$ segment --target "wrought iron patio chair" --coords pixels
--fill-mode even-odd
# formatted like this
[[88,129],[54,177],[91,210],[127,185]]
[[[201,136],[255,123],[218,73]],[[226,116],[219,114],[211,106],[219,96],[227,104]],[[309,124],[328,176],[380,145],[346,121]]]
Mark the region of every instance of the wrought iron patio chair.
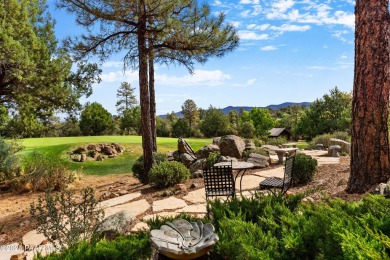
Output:
[[233,175],[232,164],[229,165],[221,166],[214,166],[207,168],[203,170],[204,186],[205,184],[206,201],[210,197],[223,196],[235,198],[235,181]]
[[283,196],[291,186],[292,182],[292,172],[295,156],[288,156],[288,154],[287,153],[286,157],[284,173],[284,177],[282,178],[272,177],[268,177],[264,179],[264,180],[260,182],[259,187],[261,189],[267,189],[271,191],[273,194],[275,189],[280,189]]

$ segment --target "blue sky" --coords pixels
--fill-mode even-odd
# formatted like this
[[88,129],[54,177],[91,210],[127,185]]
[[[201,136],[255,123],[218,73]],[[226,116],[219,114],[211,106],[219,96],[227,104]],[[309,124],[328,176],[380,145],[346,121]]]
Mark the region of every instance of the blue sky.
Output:
[[[225,12],[227,21],[235,26],[240,37],[240,46],[233,52],[229,53],[222,58],[211,58],[205,65],[197,64],[194,76],[190,75],[185,68],[177,66],[158,66],[156,73],[156,91],[157,115],[180,111],[185,99],[193,99],[198,107],[206,109],[211,105],[218,108],[229,106],[264,106],[286,102],[311,102],[327,93],[336,86],[343,91],[351,91],[353,86],[354,36],[354,0],[246,0],[236,1],[214,0],[208,1],[214,13]],[[116,92],[121,82],[126,81],[136,88],[137,97],[139,96],[138,77],[137,71],[123,71],[121,56],[113,56],[111,60],[101,65],[103,71],[101,83],[93,87],[93,95],[81,101],[97,101],[113,114],[116,114]],[[54,0],[48,0],[50,11],[57,22],[55,29],[59,41],[66,36],[78,35],[82,29],[75,25],[73,16],[55,8]]]

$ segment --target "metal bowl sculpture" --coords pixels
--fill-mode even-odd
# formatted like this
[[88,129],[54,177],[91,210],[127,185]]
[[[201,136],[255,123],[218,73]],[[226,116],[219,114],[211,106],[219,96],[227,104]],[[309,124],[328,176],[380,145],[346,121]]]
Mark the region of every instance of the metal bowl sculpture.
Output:
[[186,220],[182,219],[176,219],[171,222],[167,222],[158,229],[151,230],[150,235],[150,240],[153,246],[163,255],[173,259],[194,259],[204,255],[212,248],[219,239],[215,232],[214,226],[208,223],[204,224],[200,221],[190,223]]

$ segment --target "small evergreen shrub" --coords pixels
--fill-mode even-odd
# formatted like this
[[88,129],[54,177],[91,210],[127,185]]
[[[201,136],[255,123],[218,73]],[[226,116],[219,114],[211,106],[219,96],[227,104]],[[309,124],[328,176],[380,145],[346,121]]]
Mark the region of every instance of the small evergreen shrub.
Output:
[[329,134],[321,134],[323,135],[316,136],[312,139],[308,146],[308,148],[312,149],[316,149],[316,145],[319,144],[323,144],[324,146],[324,148],[328,148],[330,145],[330,141],[331,135]]
[[[144,159],[143,155],[136,160],[132,167],[132,170],[135,177],[139,179],[142,183],[148,183],[148,177],[146,173],[144,172],[144,168],[143,163],[144,165]],[[154,161],[155,159],[155,164],[159,164],[160,163],[168,160],[168,157],[165,155],[167,154],[159,153],[153,153]]]
[[9,140],[5,140],[5,139],[0,137],[0,182],[11,180],[21,175],[21,170],[20,166],[21,162],[21,157],[17,153],[23,149],[23,147],[19,145],[16,141]]
[[79,197],[76,202],[76,197],[74,191],[64,191],[54,195],[48,192],[44,198],[40,197],[37,204],[33,203],[30,204],[30,214],[33,219],[37,221],[38,225],[37,231],[43,234],[57,248],[62,248],[65,246],[70,246],[80,241],[81,238],[90,240],[97,225],[103,220],[104,214],[103,210],[98,207],[98,202],[95,198],[93,189],[89,187],[81,191]]
[[186,168],[182,163],[174,161],[168,162],[170,161],[166,161],[160,163],[153,166],[149,173],[149,181],[157,186],[157,187],[162,188],[169,187],[179,183],[181,183],[189,179],[191,175],[189,169]]
[[213,224],[220,239],[211,252],[212,259],[341,259],[390,259],[390,219],[388,215],[390,211],[390,200],[378,195],[364,197],[360,202],[351,202],[338,199],[333,200],[329,199],[318,203],[301,203],[304,194],[299,194],[287,196],[280,196],[256,194],[253,198],[239,200],[235,199],[224,202],[217,200],[210,203],[209,212]]
[[282,136],[283,137],[273,138],[267,138],[269,139],[265,142],[269,145],[271,145],[278,146],[288,142],[287,138]]
[[253,141],[256,147],[260,147],[266,143],[261,139],[257,138],[253,138]]
[[335,132],[331,134],[332,138],[334,138],[342,140],[349,142],[351,142],[351,135],[347,132],[342,131],[338,131],[336,132]]
[[[352,140],[351,139],[350,135],[346,132],[342,132],[338,131],[340,132],[335,132],[331,134],[324,134],[314,137],[308,146],[311,149],[316,149],[316,145],[319,144],[323,144],[325,148],[329,148],[332,144],[330,140],[332,138],[334,138],[346,141],[346,142],[350,142]],[[345,154],[349,154],[349,146],[346,146],[341,144],[341,148],[340,153]]]
[[218,163],[221,157],[221,156],[220,152],[211,152],[208,157],[206,162],[207,166],[207,167],[211,167],[215,164]]
[[268,151],[263,148],[257,147],[254,149],[252,149],[244,151],[242,157],[247,159],[251,153],[254,153],[269,157]]
[[317,170],[317,160],[308,155],[301,153],[299,153],[295,155],[295,157],[292,172],[292,180],[293,184],[303,184],[307,183],[312,180],[313,177]]
[[90,243],[84,240],[75,244],[68,248],[64,248],[61,253],[53,253],[45,257],[39,256],[35,259],[41,260],[43,259],[50,260],[61,260],[65,259],[70,260],[77,260],[82,259],[86,260],[105,259],[112,259],[116,260],[129,259],[145,260],[150,258],[152,254],[152,248],[149,239],[149,232],[140,232],[138,233],[119,237],[112,241],[108,241],[104,239],[100,240],[92,240]]

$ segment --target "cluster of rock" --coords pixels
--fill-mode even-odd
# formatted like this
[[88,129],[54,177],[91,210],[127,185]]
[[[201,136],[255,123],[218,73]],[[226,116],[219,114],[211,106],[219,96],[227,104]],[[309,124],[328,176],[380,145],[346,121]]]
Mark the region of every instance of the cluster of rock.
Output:
[[102,161],[107,158],[114,158],[121,154],[125,151],[124,147],[120,145],[115,143],[110,143],[112,144],[91,144],[84,146],[79,147],[73,151],[69,153],[71,159],[76,162],[95,161]]
[[[243,158],[243,151],[254,149],[255,147],[254,143],[250,140],[244,140],[238,136],[232,135],[225,135],[227,136],[218,137],[213,139],[213,144],[201,147],[196,153],[192,148],[184,139],[180,138],[178,140],[178,149],[172,153],[168,153],[169,160],[174,160],[182,163],[189,169],[192,175],[192,178],[202,177],[203,171],[207,164],[207,159],[211,153],[219,152],[221,155],[219,162],[232,161],[237,161]],[[258,154],[252,153],[247,161],[254,163],[257,168],[269,167],[269,158]]]

